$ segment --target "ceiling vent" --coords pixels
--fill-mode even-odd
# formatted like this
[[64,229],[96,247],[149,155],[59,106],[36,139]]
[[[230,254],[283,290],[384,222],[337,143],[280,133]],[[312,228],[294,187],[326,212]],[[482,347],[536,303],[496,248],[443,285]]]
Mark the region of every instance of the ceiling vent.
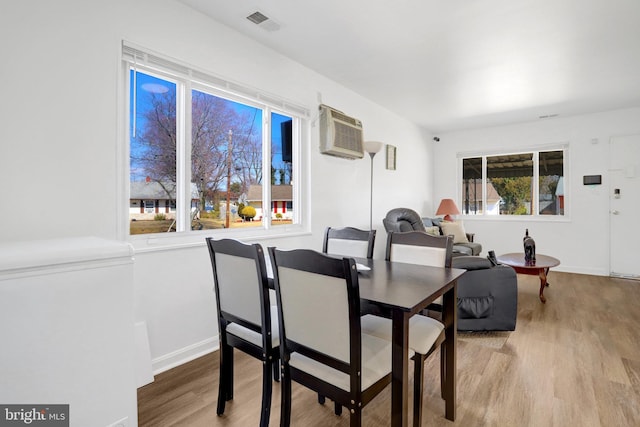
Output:
[[280,29],[280,25],[262,13],[258,11],[256,11],[245,18],[257,25],[264,30],[272,32]]

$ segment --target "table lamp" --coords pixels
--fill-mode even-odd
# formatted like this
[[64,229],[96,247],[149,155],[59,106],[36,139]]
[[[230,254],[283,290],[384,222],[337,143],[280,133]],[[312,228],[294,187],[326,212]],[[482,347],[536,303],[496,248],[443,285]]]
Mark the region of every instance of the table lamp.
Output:
[[455,215],[460,214],[460,212],[457,207],[453,199],[442,199],[438,208],[435,215],[445,215],[444,218],[445,221],[453,221],[451,215]]

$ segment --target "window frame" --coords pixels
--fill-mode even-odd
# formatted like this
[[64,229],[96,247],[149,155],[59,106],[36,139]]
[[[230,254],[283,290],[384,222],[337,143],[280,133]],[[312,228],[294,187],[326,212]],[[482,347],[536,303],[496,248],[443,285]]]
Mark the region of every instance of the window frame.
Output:
[[[464,204],[462,186],[464,175],[463,160],[473,158],[482,158],[482,213],[476,214],[467,214],[463,212],[459,215],[465,219],[519,221],[525,220],[559,222],[566,222],[570,221],[572,199],[570,187],[570,169],[569,150],[570,146],[568,142],[521,147],[513,150],[498,149],[457,153],[457,168],[456,191],[457,201],[461,209]],[[495,215],[487,214],[487,158],[496,156],[519,155],[522,154],[532,154],[534,163],[532,177],[533,185],[531,214],[527,215],[499,214]],[[565,197],[564,202],[564,215],[539,214],[539,156],[541,152],[563,151],[563,189]]]
[[[118,146],[118,208],[117,231],[119,238],[131,242],[137,250],[154,250],[166,247],[203,244],[205,237],[222,237],[244,239],[256,239],[310,234],[308,189],[309,183],[308,150],[310,135],[310,109],[282,98],[215,75],[123,40],[120,58],[118,105],[118,132],[120,136]],[[263,114],[262,150],[263,174],[271,169],[271,118],[273,113],[292,117],[292,163],[291,180],[293,184],[293,224],[272,225],[270,217],[262,226],[236,229],[191,230],[189,211],[191,203],[189,197],[191,190],[191,109],[183,107],[190,105],[192,90],[202,91],[212,95],[261,109]],[[131,235],[129,229],[130,179],[130,106],[131,70],[147,73],[175,82],[177,86],[176,126],[177,130],[176,225],[179,232]],[[270,184],[270,177],[262,177],[262,203],[272,205]]]

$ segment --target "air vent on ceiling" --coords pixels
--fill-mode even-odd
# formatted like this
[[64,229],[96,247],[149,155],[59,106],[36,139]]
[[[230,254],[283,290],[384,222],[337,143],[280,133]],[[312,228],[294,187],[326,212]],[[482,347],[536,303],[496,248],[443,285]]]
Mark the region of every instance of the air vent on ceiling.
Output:
[[248,16],[247,15],[247,19],[256,24],[260,24],[265,21],[269,19],[268,17],[261,13],[257,11],[252,14]]
[[245,18],[257,25],[261,28],[267,31],[276,31],[280,29],[280,25],[274,21],[264,14],[258,11],[256,11]]

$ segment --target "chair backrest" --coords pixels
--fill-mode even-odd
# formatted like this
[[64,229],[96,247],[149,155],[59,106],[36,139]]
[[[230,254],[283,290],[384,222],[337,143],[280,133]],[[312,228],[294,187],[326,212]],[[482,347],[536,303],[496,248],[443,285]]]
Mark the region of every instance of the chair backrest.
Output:
[[353,258],[335,258],[315,251],[302,249],[287,251],[268,248],[273,265],[275,285],[279,311],[281,354],[284,360],[288,360],[288,354],[296,352],[346,373],[360,370],[361,361],[360,306],[357,270]]
[[453,244],[453,239],[449,236],[435,236],[419,231],[410,231],[408,232],[389,232],[388,235],[386,253],[386,260],[391,261],[441,267],[451,267]]
[[351,227],[339,228],[334,228],[328,227],[325,232],[322,251],[328,254],[347,256],[347,257],[372,258],[373,254],[376,230],[363,230]]
[[263,335],[263,343],[270,343],[271,327],[271,319],[268,282],[263,248],[258,244],[245,244],[236,240],[228,239],[215,240],[211,238],[206,239],[212,265],[220,331],[224,331],[227,324],[236,323],[253,330]]
[[421,217],[417,212],[407,208],[396,208],[389,211],[383,220],[383,224],[387,232],[400,232],[416,230],[419,231],[425,231],[425,227]]

